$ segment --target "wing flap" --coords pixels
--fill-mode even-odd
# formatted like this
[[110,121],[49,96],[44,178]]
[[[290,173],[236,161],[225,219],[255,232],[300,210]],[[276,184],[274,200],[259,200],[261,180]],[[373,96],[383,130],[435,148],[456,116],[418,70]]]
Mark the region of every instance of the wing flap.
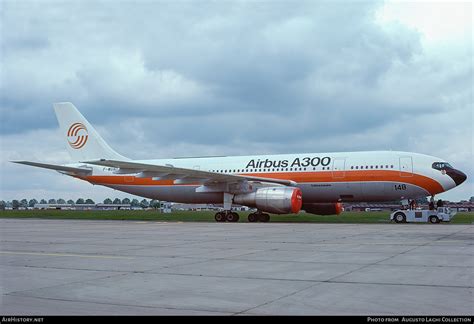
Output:
[[84,161],[83,163],[117,168],[121,169],[116,173],[122,173],[122,170],[126,170],[130,173],[137,173],[158,178],[174,179],[181,178],[184,176],[203,179],[209,178],[211,174],[213,179],[224,180],[239,180],[235,175],[221,174],[198,170],[174,167],[170,165],[165,166],[146,164],[133,162],[110,160],[103,160],[91,161]]

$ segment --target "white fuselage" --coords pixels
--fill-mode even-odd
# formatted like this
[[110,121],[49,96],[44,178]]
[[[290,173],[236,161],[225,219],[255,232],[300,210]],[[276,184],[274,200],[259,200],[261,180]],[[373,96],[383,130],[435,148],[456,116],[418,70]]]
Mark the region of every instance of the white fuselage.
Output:
[[[392,151],[373,151],[367,152],[318,153],[273,155],[184,158],[133,161],[133,162],[206,171],[213,173],[247,175],[265,178],[293,180],[301,190],[304,203],[375,201],[389,201],[435,195],[455,187],[456,183],[450,175],[432,167],[434,162],[444,162],[443,159],[416,153]],[[222,193],[212,192],[197,192],[196,188],[201,184],[177,184],[172,180],[138,177],[132,175],[116,174],[117,169],[92,165],[87,165],[94,170],[91,176],[78,177],[94,184],[102,185],[147,198],[184,203],[222,203],[223,198]],[[84,164],[74,164],[74,166],[84,166]]]

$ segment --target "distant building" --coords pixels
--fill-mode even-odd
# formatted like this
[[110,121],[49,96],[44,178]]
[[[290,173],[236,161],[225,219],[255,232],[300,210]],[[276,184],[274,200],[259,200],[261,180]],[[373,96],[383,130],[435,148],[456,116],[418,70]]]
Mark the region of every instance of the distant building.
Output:
[[34,205],[34,209],[38,209],[43,210],[49,209],[66,210],[71,210],[74,205],[72,204],[58,204],[42,203],[38,203]]
[[94,209],[103,210],[130,210],[131,208],[131,204],[109,204],[99,203],[94,205],[97,207]]
[[42,204],[38,203],[34,205],[34,209],[38,209],[45,210],[47,209],[52,210],[131,210],[131,204],[105,204],[101,203],[95,204],[48,204],[50,203]]
[[160,205],[159,209],[160,213],[171,213],[172,211],[172,203],[168,202],[166,202],[162,201],[161,203],[160,201]]
[[[190,211],[218,211],[223,209],[223,205],[205,204],[192,204],[172,203],[167,203],[170,204],[170,208],[173,210]],[[234,211],[248,211],[249,209],[248,207],[244,206],[235,205],[230,208]]]
[[[392,204],[376,203],[367,203],[344,203],[344,211],[394,211],[398,209],[402,208],[402,205],[393,203]],[[466,202],[449,202],[445,201],[445,206],[450,208],[456,211],[474,211],[474,203],[465,201]],[[417,207],[423,209],[428,209],[428,204],[417,204]]]
[[345,203],[344,206],[344,211],[393,211],[399,209],[400,209],[400,204],[393,204],[373,203]]
[[218,210],[218,208],[213,205],[209,204],[194,204],[174,203],[169,203],[169,207],[173,210],[190,211],[201,211]]

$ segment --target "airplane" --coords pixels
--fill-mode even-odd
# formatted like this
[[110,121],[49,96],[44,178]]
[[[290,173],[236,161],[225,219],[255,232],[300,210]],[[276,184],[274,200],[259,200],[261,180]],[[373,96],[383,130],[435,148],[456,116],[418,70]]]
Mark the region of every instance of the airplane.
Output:
[[223,210],[214,214],[217,222],[237,222],[240,216],[231,210],[233,204],[257,209],[248,216],[248,222],[269,222],[270,214],[298,214],[300,210],[317,215],[336,215],[342,212],[342,202],[390,201],[432,196],[449,190],[463,183],[468,176],[441,158],[410,152],[392,151],[286,154],[275,155],[196,157],[144,160],[132,160],[119,154],[111,148],[71,102],[53,103],[53,105],[67,149],[75,163],[59,165],[28,161],[10,161],[16,163],[54,170],[95,185],[101,185],[142,197],[164,201],[184,203],[201,203],[223,205]]

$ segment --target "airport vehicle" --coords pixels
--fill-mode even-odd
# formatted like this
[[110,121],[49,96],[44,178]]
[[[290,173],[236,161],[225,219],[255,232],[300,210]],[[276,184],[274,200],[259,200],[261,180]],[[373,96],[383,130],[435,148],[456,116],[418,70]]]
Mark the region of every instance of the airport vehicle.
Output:
[[384,201],[431,196],[455,187],[466,181],[466,175],[442,159],[418,153],[391,151],[289,154],[273,155],[204,157],[145,160],[132,160],[121,155],[112,149],[75,107],[71,102],[53,104],[67,149],[75,163],[59,165],[27,161],[12,161],[22,164],[49,169],[98,185],[102,185],[139,196],[171,202],[222,204],[225,210],[215,214],[216,221],[238,222],[239,215],[231,210],[232,203],[256,208],[257,212],[250,214],[247,220],[266,222],[270,219],[269,213],[281,214],[294,213],[304,210],[308,213],[323,215],[340,214],[343,202],[374,201]]
[[390,214],[390,220],[398,223],[417,222],[421,222],[440,223],[441,221],[448,222],[456,215],[456,212],[451,210],[449,207],[439,207],[434,210],[398,210]]

